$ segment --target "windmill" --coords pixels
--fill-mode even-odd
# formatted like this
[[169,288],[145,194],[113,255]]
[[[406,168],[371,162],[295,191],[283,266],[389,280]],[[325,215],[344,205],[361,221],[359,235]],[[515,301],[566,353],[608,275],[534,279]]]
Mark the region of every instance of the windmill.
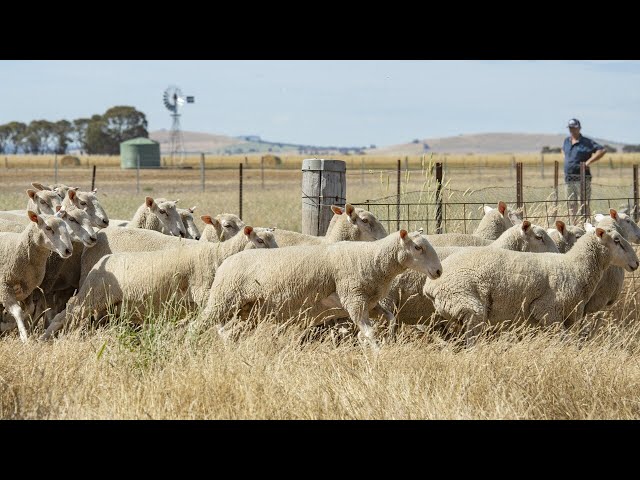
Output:
[[177,86],[170,86],[164,91],[163,98],[163,102],[165,106],[171,113],[172,121],[172,125],[170,133],[170,154],[173,165],[176,157],[180,158],[179,164],[182,165],[185,153],[184,142],[180,126],[180,116],[179,109],[186,103],[194,103],[194,96],[188,96],[185,97]]

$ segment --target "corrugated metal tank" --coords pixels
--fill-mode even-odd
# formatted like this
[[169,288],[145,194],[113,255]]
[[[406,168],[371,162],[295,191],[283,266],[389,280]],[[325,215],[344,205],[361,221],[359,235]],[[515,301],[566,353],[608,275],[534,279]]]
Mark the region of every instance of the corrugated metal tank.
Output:
[[137,157],[140,156],[140,168],[159,168],[161,165],[160,144],[150,139],[142,137],[131,139],[120,144],[121,169],[135,169],[137,166]]

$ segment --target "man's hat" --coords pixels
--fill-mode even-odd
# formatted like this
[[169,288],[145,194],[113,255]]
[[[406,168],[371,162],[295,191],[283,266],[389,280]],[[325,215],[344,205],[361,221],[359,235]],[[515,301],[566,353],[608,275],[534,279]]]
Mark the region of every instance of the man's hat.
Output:
[[581,128],[581,125],[578,119],[573,118],[569,120],[567,127],[572,128]]

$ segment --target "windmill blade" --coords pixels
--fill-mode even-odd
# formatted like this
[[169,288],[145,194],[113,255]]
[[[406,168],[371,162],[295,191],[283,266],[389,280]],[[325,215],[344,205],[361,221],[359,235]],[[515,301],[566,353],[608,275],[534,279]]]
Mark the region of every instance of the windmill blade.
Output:
[[180,107],[181,106],[185,104],[185,98],[183,97],[178,97],[177,99],[177,103]]

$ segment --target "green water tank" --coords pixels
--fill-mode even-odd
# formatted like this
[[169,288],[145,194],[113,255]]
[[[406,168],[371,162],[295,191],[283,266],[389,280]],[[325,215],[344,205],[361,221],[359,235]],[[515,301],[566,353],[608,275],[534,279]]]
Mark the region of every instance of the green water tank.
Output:
[[120,143],[121,169],[135,169],[137,166],[137,160],[138,154],[140,159],[140,168],[161,168],[160,143],[144,137],[139,137]]

